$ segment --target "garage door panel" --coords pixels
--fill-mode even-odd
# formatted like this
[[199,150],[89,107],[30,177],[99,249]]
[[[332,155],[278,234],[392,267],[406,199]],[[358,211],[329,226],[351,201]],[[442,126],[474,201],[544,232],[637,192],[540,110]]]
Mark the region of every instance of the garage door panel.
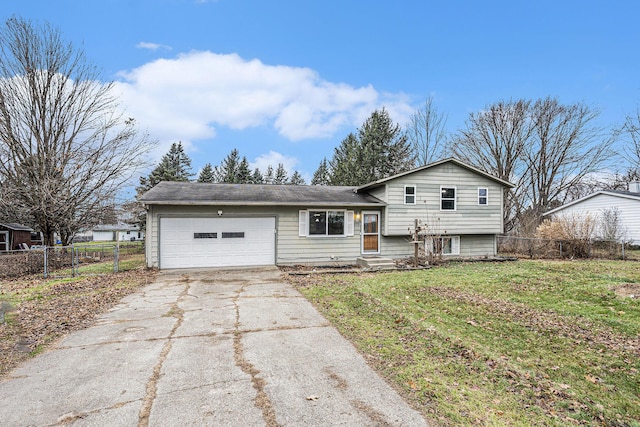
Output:
[[211,217],[207,218],[160,218],[160,268],[212,267],[254,265],[271,265],[275,263],[275,218],[228,218]]

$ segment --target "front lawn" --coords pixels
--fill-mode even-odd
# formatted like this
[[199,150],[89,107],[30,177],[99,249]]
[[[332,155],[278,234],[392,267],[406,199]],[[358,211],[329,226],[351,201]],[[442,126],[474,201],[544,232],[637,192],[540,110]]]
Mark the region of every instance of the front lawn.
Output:
[[366,274],[291,276],[298,287],[344,335],[353,341],[370,363],[401,391],[410,402],[437,425],[541,425],[545,426],[584,425],[640,426],[640,263],[617,261],[520,261],[507,263],[457,263],[424,271]]

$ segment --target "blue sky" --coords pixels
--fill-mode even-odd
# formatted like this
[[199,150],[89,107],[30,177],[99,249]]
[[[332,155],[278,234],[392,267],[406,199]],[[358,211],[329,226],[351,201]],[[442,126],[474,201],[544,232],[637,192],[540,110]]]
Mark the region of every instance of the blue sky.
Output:
[[640,106],[639,1],[427,1],[325,0],[321,1],[287,0],[4,0],[0,5],[0,19],[16,15],[41,23],[47,21],[61,30],[65,38],[84,49],[91,62],[101,68],[104,81],[114,80],[126,114],[135,118],[159,143],[153,157],[158,160],[172,142],[183,141],[193,161],[194,173],[207,162],[217,165],[234,147],[263,172],[267,165],[282,162],[289,171],[299,170],[308,181],[323,157],[331,158],[334,149],[348,133],[356,130],[375,108],[386,107],[395,121],[404,125],[412,113],[431,95],[437,108],[448,116],[447,127],[451,133],[462,127],[468,115],[498,100],[555,97],[564,103],[582,102],[601,111],[601,126],[617,125]]

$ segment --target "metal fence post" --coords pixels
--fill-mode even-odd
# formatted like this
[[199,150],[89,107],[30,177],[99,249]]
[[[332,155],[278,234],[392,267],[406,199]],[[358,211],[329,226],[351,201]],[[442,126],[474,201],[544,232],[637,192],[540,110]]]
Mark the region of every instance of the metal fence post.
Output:
[[114,247],[114,263],[113,270],[114,272],[118,272],[119,264],[118,256],[119,257],[118,245],[117,245],[115,246]]
[[44,270],[43,272],[44,278],[47,278],[48,272],[48,253],[47,246],[44,246],[43,249],[43,256]]

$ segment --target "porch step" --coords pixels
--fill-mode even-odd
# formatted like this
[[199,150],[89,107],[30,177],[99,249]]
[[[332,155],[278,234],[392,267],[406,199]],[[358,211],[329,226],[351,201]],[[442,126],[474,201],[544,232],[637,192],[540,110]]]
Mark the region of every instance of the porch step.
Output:
[[396,266],[393,260],[388,258],[378,257],[359,257],[357,260],[357,265],[363,268],[374,270],[395,270]]

